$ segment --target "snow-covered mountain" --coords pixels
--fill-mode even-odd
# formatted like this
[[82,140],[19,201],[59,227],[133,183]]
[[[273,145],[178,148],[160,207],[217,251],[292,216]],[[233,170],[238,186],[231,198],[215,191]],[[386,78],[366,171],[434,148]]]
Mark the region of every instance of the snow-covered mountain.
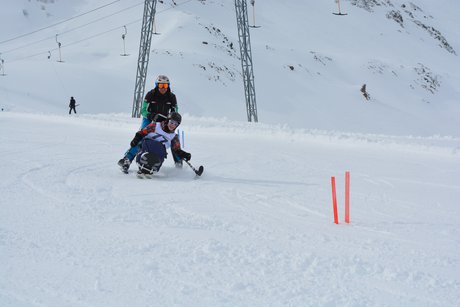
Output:
[[[276,1],[270,0],[248,5],[250,22],[262,26],[251,31],[257,104],[260,123],[280,123],[299,128],[405,135],[460,135],[456,119],[460,116],[460,94],[458,89],[460,65],[458,58],[460,43],[457,35],[459,2],[453,0],[436,3],[430,1],[358,0],[341,2],[341,10],[346,16],[333,15],[338,9],[335,1]],[[82,113],[131,112],[132,106],[143,1],[128,0],[112,1],[23,1],[7,1],[2,6],[0,26],[3,30],[0,35],[0,50],[7,76],[0,79],[0,100],[3,107],[10,110],[49,111],[64,113],[69,96],[77,97]],[[162,34],[153,36],[147,88],[152,87],[156,74],[167,74],[172,80],[182,112],[198,116],[208,116],[243,121],[247,118],[240,65],[234,1],[168,1],[158,1],[156,31]],[[127,31],[125,42],[128,57],[122,57],[124,25]],[[370,102],[365,100],[360,90],[364,83],[371,98]],[[22,93],[33,99],[24,101]],[[42,29],[30,35],[19,36]],[[62,48],[59,56],[58,41]]]
[[[134,164],[126,176],[115,163],[123,156],[141,121],[131,117],[138,44],[143,5],[142,0],[71,0],[7,0],[0,3],[0,58],[4,60],[0,80],[0,306],[457,306],[460,299],[460,229],[458,221],[460,192],[459,77],[458,3],[454,1],[340,1],[342,16],[333,15],[339,9],[334,1],[255,1],[256,28],[251,30],[259,122],[247,124],[233,2],[221,0],[159,0],[156,27],[149,69],[149,84],[159,73],[169,75],[184,117],[180,128],[184,149],[192,153],[192,165],[206,167],[199,180],[188,166],[176,169],[169,157],[152,180],[136,179]],[[344,224],[344,172],[351,173],[351,224]],[[336,177],[339,225],[333,224],[331,176]],[[67,115],[69,96],[76,96],[78,115]],[[364,83],[372,99],[365,100],[360,90]],[[126,34],[126,57],[121,35]]]

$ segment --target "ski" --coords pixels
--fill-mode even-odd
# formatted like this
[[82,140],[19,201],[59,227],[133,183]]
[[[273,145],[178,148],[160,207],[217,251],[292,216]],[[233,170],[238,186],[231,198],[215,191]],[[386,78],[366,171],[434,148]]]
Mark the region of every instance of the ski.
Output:
[[145,173],[141,171],[138,171],[136,174],[137,178],[142,179],[151,179],[153,178],[153,174]]
[[138,170],[136,174],[137,178],[142,179],[152,179],[153,177],[153,173],[149,173],[144,170],[140,170],[142,169]]

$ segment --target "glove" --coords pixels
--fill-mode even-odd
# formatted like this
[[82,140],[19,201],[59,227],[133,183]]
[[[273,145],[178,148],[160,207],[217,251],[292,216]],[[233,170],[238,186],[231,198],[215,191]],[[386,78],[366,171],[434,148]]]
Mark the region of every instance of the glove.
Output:
[[156,122],[158,122],[163,121],[167,119],[167,117],[161,114],[157,114],[155,115],[153,120]]
[[148,119],[152,121],[156,121],[155,120],[156,115],[151,113],[148,113],[147,115],[147,119]]
[[140,133],[136,133],[135,137],[133,139],[130,143],[130,146],[133,147],[137,146],[137,144],[141,141],[143,137]]
[[184,160],[189,161],[191,158],[191,154],[182,150],[178,150],[177,153],[178,157]]

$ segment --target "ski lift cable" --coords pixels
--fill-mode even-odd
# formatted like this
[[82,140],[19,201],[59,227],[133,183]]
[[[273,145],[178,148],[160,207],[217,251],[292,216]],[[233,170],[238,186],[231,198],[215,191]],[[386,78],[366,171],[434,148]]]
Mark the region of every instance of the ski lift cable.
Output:
[[[67,47],[81,43],[81,42],[95,38],[120,29],[120,26],[117,26],[117,27],[107,30],[103,32],[98,33],[88,37],[63,45],[62,48]],[[126,24],[128,25],[139,22],[141,20],[137,20],[137,21],[130,23]]]
[[61,34],[66,34],[70,32],[74,31],[89,25],[100,21],[104,19],[106,19],[120,13],[122,13],[128,10],[141,5],[144,4],[144,1],[143,1],[136,4],[123,9],[108,15],[97,19],[95,20],[82,25],[75,28],[70,29],[60,33]]
[[[66,48],[67,47],[86,41],[106,34],[120,29],[120,25],[118,27],[98,33],[82,39],[69,43],[65,44],[61,44],[60,48]],[[59,48],[55,48],[53,49],[49,49],[45,51],[37,53],[20,58],[15,59],[10,61],[11,63],[24,60],[30,58],[45,54],[46,54],[50,51],[55,51],[59,49]],[[133,24],[138,22],[142,20],[141,19],[125,24],[128,25]]]
[[[0,41],[0,44],[2,44],[21,38],[34,34],[41,31],[69,21],[75,19],[93,12],[111,5],[122,0],[116,0],[112,2],[83,13],[69,18],[65,20],[61,21],[45,27],[35,30],[31,32],[16,36],[6,40]],[[145,3],[143,1],[131,6],[124,9],[111,14],[105,17],[102,17],[93,21],[76,28],[60,33],[62,34],[67,33],[84,26],[94,23],[98,21],[109,17],[140,5]],[[188,0],[178,4],[177,3],[175,7],[180,6],[194,0]],[[156,13],[160,13],[174,8],[174,7],[170,7]],[[40,42],[43,40],[39,41]]]
[[[136,4],[125,8],[121,10],[108,15],[97,19],[79,26],[59,33],[60,35],[69,33],[87,26],[100,21],[101,20],[108,18],[133,8],[142,4],[144,4],[144,2],[140,2]],[[28,47],[42,42],[47,40],[54,39],[56,35],[54,35],[47,37],[27,44],[11,49],[3,51],[1,52],[5,54],[8,53]],[[178,6],[185,4],[192,1],[193,0],[189,0],[184,2],[177,5]],[[156,13],[158,14],[173,8],[167,8],[163,10],[158,12]]]
[[10,53],[14,51],[29,47],[30,46],[40,43],[44,41],[49,40],[54,38],[54,35],[32,42],[28,43],[29,44],[22,45],[18,47],[12,48],[14,49],[4,50],[3,53]]
[[[69,47],[70,46],[95,38],[120,29],[120,28],[140,22],[144,18],[140,18],[128,23],[126,23],[122,26],[118,26],[114,28],[101,32],[85,38],[81,39],[77,41],[66,44],[61,44],[61,48]],[[20,61],[27,59],[45,54],[47,54],[51,51],[55,51],[59,49],[60,48],[55,48],[53,49],[48,49],[45,51],[26,56],[9,61],[9,63],[17,62]],[[173,8],[171,7],[157,12],[157,14],[159,14],[169,10]],[[176,5],[179,6],[187,3],[192,1],[194,0],[187,0],[183,2]],[[53,38],[57,37],[56,36],[56,35],[52,37]]]
[[[81,25],[74,28],[71,28],[65,31],[59,33],[59,35],[61,35],[66,34],[85,27],[92,24],[96,23],[102,20],[106,19],[123,12],[138,6],[144,3],[145,2],[141,2],[139,3],[110,14]],[[3,51],[3,53],[8,53],[28,47],[32,45],[37,44],[50,39],[52,39],[56,36],[53,35],[24,45],[11,49]]]
[[116,0],[112,2],[96,8],[78,15],[74,16],[62,21],[53,24],[45,27],[40,28],[31,32],[30,32],[23,34],[1,41],[0,40],[0,44],[2,44],[8,42],[27,36],[34,34],[41,31],[55,26],[69,21],[75,19],[93,12],[111,5],[117,2],[122,1],[120,0]]

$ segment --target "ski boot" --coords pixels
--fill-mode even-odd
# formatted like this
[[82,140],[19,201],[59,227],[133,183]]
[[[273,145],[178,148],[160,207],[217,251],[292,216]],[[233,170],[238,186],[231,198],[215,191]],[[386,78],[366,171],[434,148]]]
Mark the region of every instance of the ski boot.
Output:
[[122,171],[126,174],[128,174],[128,170],[130,166],[131,162],[126,156],[118,161],[118,165],[120,166]]

